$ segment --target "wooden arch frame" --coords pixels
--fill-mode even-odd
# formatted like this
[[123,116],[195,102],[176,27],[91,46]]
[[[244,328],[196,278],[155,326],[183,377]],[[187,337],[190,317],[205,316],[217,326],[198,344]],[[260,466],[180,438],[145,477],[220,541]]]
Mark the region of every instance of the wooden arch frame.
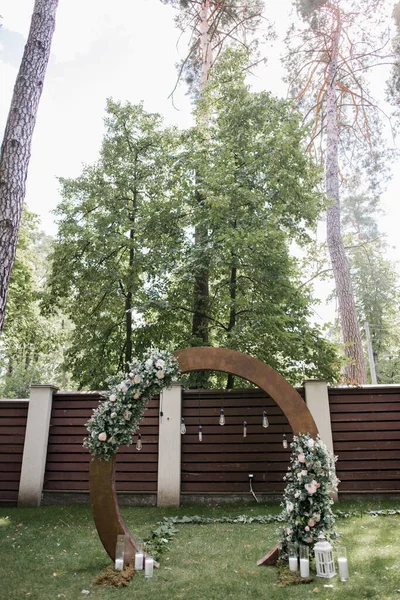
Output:
[[[317,426],[305,402],[293,387],[278,373],[274,369],[258,360],[239,352],[223,348],[197,347],[175,352],[182,373],[205,370],[226,372],[250,381],[271,396],[284,413],[295,435],[302,433],[308,433],[314,437],[318,434]],[[117,535],[122,534],[128,538],[129,546],[125,555],[125,562],[131,562],[138,547],[136,542],[127,529],[119,509],[115,485],[115,469],[116,455],[108,462],[95,457],[91,457],[89,476],[91,505],[97,530],[102,543],[110,557],[114,562]]]

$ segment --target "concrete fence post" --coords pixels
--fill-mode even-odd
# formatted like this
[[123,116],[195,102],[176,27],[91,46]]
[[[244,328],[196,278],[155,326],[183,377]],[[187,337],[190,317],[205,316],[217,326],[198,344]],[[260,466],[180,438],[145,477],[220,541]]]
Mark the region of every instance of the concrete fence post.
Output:
[[[332,430],[331,420],[330,416],[329,399],[327,382],[322,380],[308,380],[304,382],[305,396],[306,403],[313,417],[318,429],[320,437],[330,451],[334,454]],[[337,500],[337,495],[335,494],[333,499]]]
[[172,388],[163,390],[160,396],[160,406],[162,406],[163,416],[160,420],[159,425],[158,468],[158,479],[157,506],[179,506],[180,502],[181,476],[181,435],[180,430],[182,410],[182,387],[179,383],[172,385]]
[[29,404],[22,464],[18,500],[18,506],[40,506],[42,494],[47,454],[47,450],[52,404],[53,393],[58,389],[50,385],[33,385],[31,388],[31,395]]

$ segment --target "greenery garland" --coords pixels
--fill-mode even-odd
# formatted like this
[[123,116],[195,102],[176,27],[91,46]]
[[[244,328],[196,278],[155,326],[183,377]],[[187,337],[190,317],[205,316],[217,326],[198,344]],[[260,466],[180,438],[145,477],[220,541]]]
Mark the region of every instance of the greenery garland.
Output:
[[282,503],[285,526],[281,532],[282,545],[285,550],[291,544],[312,545],[318,540],[318,536],[322,532],[329,538],[335,538],[334,523],[335,519],[332,509],[333,501],[331,497],[332,493],[336,492],[339,481],[335,474],[335,458],[318,436],[315,440],[308,434],[302,434],[293,437],[291,445],[292,453],[287,473],[284,478],[288,483],[285,489]]
[[[226,523],[227,524],[261,524],[280,523],[285,522],[286,516],[284,511],[276,515],[258,515],[254,516],[244,515],[240,515],[236,517],[204,517],[196,515],[192,516],[180,516],[164,517],[161,521],[157,522],[156,526],[144,541],[144,546],[147,552],[148,552],[157,559],[161,553],[170,549],[169,543],[178,531],[175,526],[181,524],[193,524],[197,525]],[[355,517],[372,516],[374,517],[400,515],[400,509],[372,509],[367,511],[359,510],[354,510],[346,511],[335,510],[333,514],[338,518],[345,519]]]
[[121,445],[131,445],[132,437],[139,428],[144,412],[151,397],[160,393],[162,389],[170,387],[179,377],[180,373],[177,359],[167,351],[154,350],[141,361],[135,358],[129,365],[129,371],[125,376],[120,374],[110,379],[110,387],[106,394],[105,398],[93,412],[92,418],[85,424],[90,435],[84,439],[83,446],[89,449],[92,455],[104,460],[110,460]]

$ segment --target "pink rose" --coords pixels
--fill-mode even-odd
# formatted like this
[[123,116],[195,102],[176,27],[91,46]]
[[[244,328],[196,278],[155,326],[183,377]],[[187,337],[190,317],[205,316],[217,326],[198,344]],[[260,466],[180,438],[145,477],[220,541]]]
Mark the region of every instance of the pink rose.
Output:
[[312,480],[311,484],[315,487],[318,488],[320,487],[320,485],[317,481],[313,480]]
[[109,397],[109,399],[111,402],[115,402],[117,398],[115,394],[111,394]]
[[304,528],[306,532],[310,531],[310,527],[307,526]]
[[309,537],[305,539],[306,542],[310,544],[313,542],[313,538],[311,537]]
[[307,483],[309,484],[305,484],[305,488],[310,495],[316,493],[317,489],[312,483]]
[[286,535],[291,535],[293,532],[293,530],[289,528],[286,528]]
[[107,434],[104,432],[103,432],[98,435],[98,440],[101,441],[106,441],[107,439]]
[[301,463],[305,463],[305,457],[304,453],[300,453],[298,456],[298,461]]
[[315,523],[316,522],[312,519],[311,518],[308,522],[308,526],[313,527],[314,527]]

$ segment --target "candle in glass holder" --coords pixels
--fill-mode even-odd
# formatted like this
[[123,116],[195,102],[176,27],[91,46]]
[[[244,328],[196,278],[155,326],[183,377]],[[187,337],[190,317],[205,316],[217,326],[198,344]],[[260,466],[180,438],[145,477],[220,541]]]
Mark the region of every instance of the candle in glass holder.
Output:
[[338,549],[338,567],[340,579],[343,583],[344,582],[349,580],[349,574],[346,548],[343,546],[339,546]]
[[146,578],[150,578],[153,576],[153,572],[154,562],[153,558],[149,557],[147,557],[145,561],[145,576]]
[[124,564],[124,560],[121,558],[116,558],[115,563],[115,569],[120,571],[123,570]]
[[115,569],[120,571],[124,569],[124,564],[125,544],[126,540],[124,535],[118,535],[117,538],[116,548],[115,555]]
[[143,562],[144,556],[142,552],[136,552],[135,557],[135,569],[136,571],[143,570]]
[[300,546],[300,576],[304,578],[310,577],[309,576],[309,550],[308,546],[302,546],[304,545]]
[[289,567],[290,571],[296,572],[298,569],[298,565],[297,548],[294,544],[293,546],[289,546],[288,552],[289,558]]

